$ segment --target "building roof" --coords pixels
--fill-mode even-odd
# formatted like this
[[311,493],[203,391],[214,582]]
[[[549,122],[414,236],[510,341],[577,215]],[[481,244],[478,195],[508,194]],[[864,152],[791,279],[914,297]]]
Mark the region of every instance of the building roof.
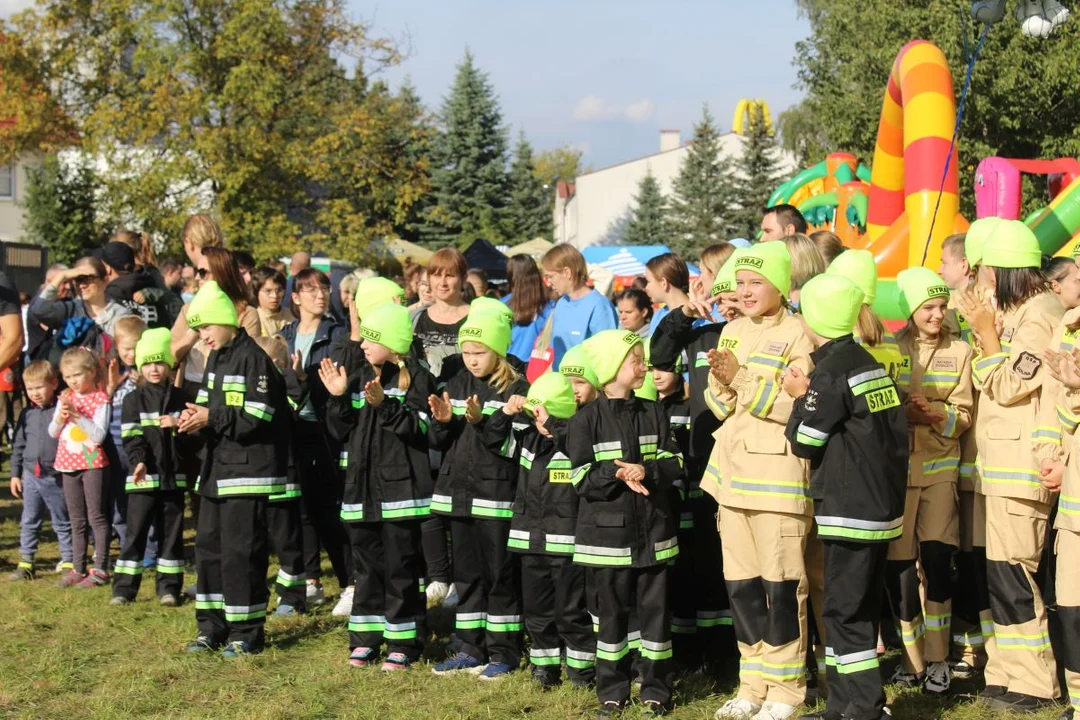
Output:
[[[660,151],[631,159],[579,174],[578,177],[581,177],[601,172],[624,165],[637,162],[661,155],[686,149],[692,145],[694,141],[690,140],[678,147],[663,151]],[[733,136],[738,137],[737,133],[731,132],[719,134],[717,138],[723,138],[729,136]]]

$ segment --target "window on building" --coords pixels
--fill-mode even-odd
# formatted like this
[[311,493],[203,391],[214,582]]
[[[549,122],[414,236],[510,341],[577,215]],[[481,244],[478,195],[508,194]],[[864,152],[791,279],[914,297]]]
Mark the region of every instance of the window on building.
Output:
[[15,171],[13,166],[0,165],[0,199],[14,199],[15,193]]

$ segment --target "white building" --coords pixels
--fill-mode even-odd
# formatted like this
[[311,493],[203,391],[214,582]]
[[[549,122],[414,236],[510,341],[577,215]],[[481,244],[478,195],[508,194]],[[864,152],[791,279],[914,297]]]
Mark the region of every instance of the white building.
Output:
[[[598,244],[609,244],[621,237],[622,229],[632,210],[640,181],[650,170],[659,183],[663,195],[671,195],[672,184],[690,147],[689,143],[683,145],[679,130],[660,130],[660,152],[576,176],[575,184],[557,182],[554,216],[554,241],[567,242],[581,248]],[[719,136],[721,155],[732,158],[741,154],[745,138],[733,132]],[[778,148],[780,171],[785,178],[796,171],[795,157],[790,153]]]
[[27,171],[36,164],[36,160],[29,158],[22,158],[12,164],[0,164],[0,242],[5,242],[21,240],[24,233],[24,221],[25,211],[21,204],[25,201],[27,182]]

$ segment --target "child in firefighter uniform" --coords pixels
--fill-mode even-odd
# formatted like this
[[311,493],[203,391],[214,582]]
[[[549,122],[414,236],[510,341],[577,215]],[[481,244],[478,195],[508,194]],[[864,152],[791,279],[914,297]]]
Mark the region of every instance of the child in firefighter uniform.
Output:
[[112,604],[119,605],[134,601],[139,590],[148,535],[153,525],[159,548],[156,569],[156,594],[162,605],[177,606],[182,591],[184,566],[183,535],[184,490],[189,486],[179,464],[178,419],[189,400],[182,389],[172,386],[172,368],[175,362],[170,349],[171,333],[167,328],[145,330],[135,345],[136,364],[141,377],[136,387],[125,399],[122,409],[121,430],[124,447],[133,473],[126,480],[128,530],[125,545],[116,564]]
[[645,369],[641,339],[634,333],[607,329],[588,339],[583,346],[602,391],[598,399],[580,410],[569,422],[567,446],[573,469],[572,482],[582,500],[577,523],[573,561],[590,569],[595,596],[593,613],[598,619],[596,681],[601,716],[615,715],[627,707],[631,689],[630,627],[632,610],[636,608],[640,634],[638,671],[642,679],[641,697],[645,714],[660,715],[670,709],[672,689],[668,666],[672,655],[667,565],[679,552],[674,518],[669,505],[669,490],[681,472],[681,459],[669,435],[669,424],[660,405],[633,395],[644,381]]
[[421,656],[425,635],[425,598],[421,584],[424,570],[420,524],[430,513],[432,487],[428,462],[428,397],[435,391],[435,378],[408,355],[414,336],[407,308],[389,302],[365,313],[360,328],[367,364],[349,377],[345,368],[324,359],[319,374],[331,397],[328,406],[328,425],[331,436],[346,446],[349,459],[340,516],[348,530],[357,578],[349,624],[349,663],[356,668],[375,664],[382,644],[387,643],[387,654],[381,668],[388,671],[406,669]]
[[534,425],[522,433],[519,477],[508,543],[511,551],[521,553],[522,592],[524,623],[531,641],[529,656],[533,677],[545,690],[561,683],[560,667],[564,652],[568,677],[575,686],[586,687],[595,679],[596,642],[586,600],[585,568],[572,563],[579,499],[571,480],[571,463],[565,452],[568,421],[576,413],[577,405],[569,380],[563,374],[548,372],[537,379],[529,389],[525,410],[534,420]]
[[1044,548],[1052,493],[1043,487],[1034,449],[1045,368],[1043,356],[1064,309],[1048,289],[1040,269],[1042,252],[1032,231],[1019,221],[1001,221],[983,246],[979,283],[993,297],[1001,320],[995,319],[995,310],[971,292],[961,296],[961,310],[979,343],[972,372],[979,395],[977,433],[980,492],[985,498],[987,573],[993,623],[993,640],[987,643],[987,677],[998,676],[1005,685],[988,685],[982,696],[994,708],[1011,711],[1034,710],[1057,697],[1059,688],[1048,630],[1046,609],[1034,577]]
[[505,360],[511,337],[511,320],[503,313],[472,309],[458,333],[464,369],[449,380],[442,396],[430,395],[432,445],[444,453],[431,504],[431,511],[449,517],[452,549],[452,574],[460,599],[456,609],[455,629],[462,650],[433,669],[437,675],[471,670],[486,680],[497,680],[520,666],[522,623],[518,555],[507,548],[519,462],[513,424],[525,429],[527,419],[522,413],[529,384]]
[[725,325],[718,349],[710,352],[712,368],[705,400],[722,423],[702,486],[718,500],[725,574],[741,659],[739,694],[718,710],[717,717],[735,720],[786,720],[803,703],[806,691],[807,607],[808,586],[804,558],[813,512],[806,461],[792,454],[784,432],[794,401],[781,387],[780,374],[792,366],[808,374],[812,347],[798,318],[788,313],[785,298],[791,285],[791,260],[783,243],[768,242],[735,253],[737,288],[743,316]]
[[905,397],[911,449],[904,515],[904,533],[889,546],[888,595],[904,646],[901,663],[890,682],[908,686],[920,684],[929,692],[941,694],[950,688],[950,623],[952,608],[952,557],[959,545],[957,489],[960,461],[960,436],[969,428],[973,401],[971,373],[972,348],[944,329],[950,291],[937,274],[923,266],[904,270],[897,276],[901,311],[909,321],[896,337],[903,360],[898,384]]
[[197,578],[196,613],[199,634],[188,647],[189,652],[204,652],[225,646],[221,656],[229,658],[262,651],[264,644],[264,624],[269,593],[266,583],[268,560],[267,498],[285,489],[288,455],[288,401],[283,378],[271,360],[238,323],[235,304],[212,280],[202,286],[188,308],[187,322],[210,347],[204,380],[195,400],[180,417],[180,432],[201,432],[206,439],[206,455],[201,468],[198,491],[201,497],[195,547]]
[[801,291],[801,315],[817,348],[813,355],[814,370],[808,378],[796,367],[787,371],[784,381],[787,392],[797,397],[786,430],[794,454],[811,460],[813,468],[811,488],[818,531],[825,553],[824,615],[829,693],[826,711],[803,716],[831,720],[878,720],[887,716],[876,648],[889,541],[902,533],[908,448],[907,423],[896,385],[882,364],[854,340],[851,333],[863,298],[863,291],[844,277],[824,274],[809,281]]

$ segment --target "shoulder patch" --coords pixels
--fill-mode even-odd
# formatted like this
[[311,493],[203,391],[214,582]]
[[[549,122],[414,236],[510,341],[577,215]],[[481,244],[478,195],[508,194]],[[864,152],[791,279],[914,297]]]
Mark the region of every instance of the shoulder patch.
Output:
[[1030,352],[1023,351],[1014,363],[1013,368],[1018,375],[1025,380],[1031,380],[1038,372],[1042,364],[1042,360]]
[[956,358],[950,357],[940,357],[934,359],[931,365],[931,370],[935,371],[956,372],[958,367],[958,362]]
[[780,341],[771,341],[765,345],[763,350],[765,354],[776,356],[784,356],[788,347],[787,343]]
[[816,390],[812,389],[808,389],[804,399],[804,409],[808,412],[815,412],[817,408],[818,398],[818,394]]

